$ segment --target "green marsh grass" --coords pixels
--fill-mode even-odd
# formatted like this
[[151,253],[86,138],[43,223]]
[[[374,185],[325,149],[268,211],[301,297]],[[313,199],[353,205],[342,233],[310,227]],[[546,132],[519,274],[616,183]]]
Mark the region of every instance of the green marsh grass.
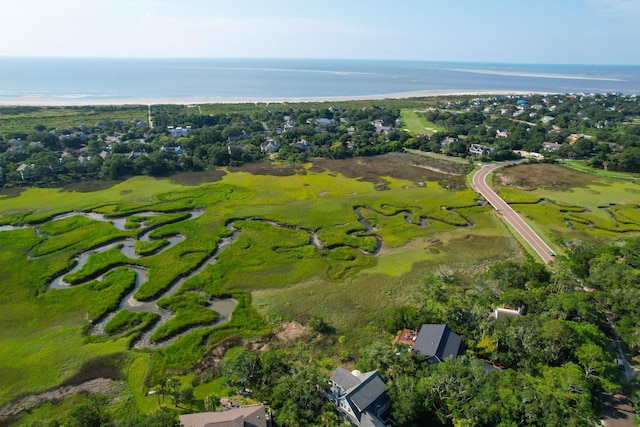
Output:
[[162,239],[156,239],[158,240],[147,241],[149,242],[139,241],[135,241],[134,245],[134,249],[137,254],[141,256],[148,256],[152,255],[168,245],[169,241]]
[[104,327],[105,332],[110,335],[116,335],[146,326],[159,317],[157,314],[152,312],[132,312],[128,310],[119,310],[116,314]]
[[68,218],[54,221],[49,221],[41,226],[40,232],[47,236],[46,240],[41,244],[34,247],[31,252],[32,256],[37,257],[64,250],[79,252],[87,248],[100,246],[111,241],[132,236],[130,232],[118,230],[110,224],[93,220],[80,215]]
[[[199,360],[205,349],[233,336],[258,337],[272,331],[265,319],[282,316],[304,323],[314,315],[319,315],[354,345],[367,342],[375,333],[365,327],[385,306],[414,303],[422,278],[443,264],[449,265],[467,280],[493,263],[522,256],[519,247],[489,208],[477,206],[473,191],[449,191],[433,181],[422,184],[386,176],[388,190],[378,191],[373,183],[351,178],[329,170],[314,173],[308,164],[297,174],[281,177],[240,172],[227,173],[219,181],[186,187],[167,180],[137,177],[95,192],[81,193],[48,189],[27,189],[12,199],[0,198],[0,221],[39,222],[48,233],[37,235],[32,228],[0,233],[1,288],[0,293],[0,359],[9,361],[1,373],[0,404],[19,394],[51,388],[73,375],[89,359],[128,350],[132,331],[141,326],[136,315],[118,314],[115,330],[124,334],[114,338],[88,339],[84,333],[90,320],[113,308],[125,290],[132,287],[133,272],[126,267],[134,265],[147,269],[148,281],[140,286],[135,297],[142,301],[155,299],[174,281],[189,274],[216,252],[217,245],[232,233],[227,223],[239,229],[236,240],[217,256],[217,261],[186,281],[176,295],[162,302],[177,315],[156,332],[155,339],[165,338],[196,324],[206,326],[179,337],[174,343],[131,362],[127,376],[138,406],[144,411],[152,410],[156,397],[144,396],[144,387],[158,383],[166,375],[185,372]],[[149,245],[136,242],[136,248],[147,255],[131,261],[115,249],[92,254],[83,269],[66,278],[77,284],[69,289],[45,291],[48,280],[68,268],[78,254],[110,240],[137,237],[154,226]],[[74,210],[101,212],[111,217],[135,217],[129,224],[142,223],[144,227],[121,231],[109,224],[78,216],[58,221],[45,221],[53,215]],[[216,314],[202,304],[205,298],[231,297],[239,301],[228,323],[207,327]],[[154,252],[154,243],[178,234],[185,239],[169,249]],[[368,232],[358,220],[354,207],[376,227]],[[195,219],[187,219],[189,209],[203,209],[205,214]],[[313,246],[309,232],[316,232],[323,247]],[[379,237],[384,241],[381,252],[370,256]],[[139,219],[145,211],[161,212],[159,216]],[[25,256],[36,251],[37,263]],[[411,211],[410,223],[405,222],[405,211]],[[92,280],[105,273],[104,282]]]
[[175,316],[155,330],[151,337],[151,341],[159,341],[186,330],[194,326],[208,325],[214,323],[218,317],[217,313],[207,307],[208,302],[207,299],[195,293],[189,292],[173,297],[160,299],[157,304],[161,307],[175,312]]
[[146,120],[147,114],[147,106],[124,106],[115,108],[109,107],[101,107],[84,106],[80,107],[39,107],[31,111],[11,114],[7,112],[0,114],[0,127],[4,136],[13,132],[24,132],[25,129],[33,130],[36,125],[43,125],[47,128],[56,128],[61,131],[71,126],[72,127],[83,125],[93,126],[96,122],[101,121],[115,120],[119,119],[129,123],[137,118]]
[[640,232],[640,217],[637,213],[638,197],[635,192],[637,185],[630,182],[609,180],[600,177],[597,184],[573,188],[569,191],[556,191],[541,189],[526,191],[508,187],[499,187],[499,194],[517,210],[532,220],[534,224],[540,227],[556,238],[577,238],[590,241],[599,238],[611,239],[621,236],[621,233]]

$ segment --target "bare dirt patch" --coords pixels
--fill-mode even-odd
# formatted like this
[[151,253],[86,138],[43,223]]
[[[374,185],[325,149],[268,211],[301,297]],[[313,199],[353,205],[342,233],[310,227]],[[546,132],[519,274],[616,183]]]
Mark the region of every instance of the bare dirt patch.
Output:
[[362,157],[340,160],[324,159],[314,159],[311,171],[318,172],[329,170],[340,173],[349,178],[358,178],[363,181],[373,183],[378,189],[384,189],[389,184],[383,177],[389,177],[408,180],[416,183],[431,182],[438,182],[444,189],[459,190],[465,188],[465,176],[468,171],[468,166],[414,155],[406,153],[388,153],[380,156]]
[[8,188],[0,189],[0,199],[6,199],[18,197],[25,189],[25,188],[18,187],[14,187],[12,188]]
[[276,336],[279,340],[287,342],[298,340],[312,333],[311,328],[307,326],[303,326],[296,322],[289,322],[283,324],[281,328],[276,334]]
[[594,177],[588,174],[566,168],[561,166],[549,164],[523,164],[499,170],[494,176],[494,182],[496,185],[516,188],[523,190],[530,191],[540,188],[547,190],[558,191],[567,191],[577,187],[585,187],[596,183]]
[[49,391],[24,397],[16,402],[6,405],[0,409],[0,425],[3,420],[8,420],[24,411],[26,411],[48,402],[55,402],[72,395],[80,393],[101,394],[110,394],[118,392],[118,383],[106,378],[97,378],[80,384],[65,386]]

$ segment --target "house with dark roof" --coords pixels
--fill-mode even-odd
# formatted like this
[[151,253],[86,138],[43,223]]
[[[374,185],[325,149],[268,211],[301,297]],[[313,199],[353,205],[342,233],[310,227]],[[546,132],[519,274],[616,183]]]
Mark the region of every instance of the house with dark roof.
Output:
[[380,416],[389,408],[391,401],[386,392],[386,384],[378,371],[371,371],[363,374],[358,371],[350,372],[340,367],[331,375],[329,400],[335,403],[341,416],[356,427],[384,427],[385,425]]
[[415,341],[412,351],[425,357],[429,363],[438,363],[449,357],[455,358],[464,353],[465,346],[460,336],[451,331],[447,324],[423,324]]
[[301,140],[290,144],[291,147],[297,148],[304,152],[306,152],[310,149],[311,145],[307,140],[303,139]]
[[480,144],[472,143],[469,149],[469,153],[473,155],[481,155],[486,154],[491,155],[497,150],[493,147],[485,146]]
[[243,130],[239,131],[229,131],[227,140],[231,142],[242,140],[245,140],[250,138],[250,136],[246,131]]
[[236,408],[219,412],[206,412],[182,415],[179,418],[181,426],[188,427],[271,427],[271,418],[264,405],[251,406]]

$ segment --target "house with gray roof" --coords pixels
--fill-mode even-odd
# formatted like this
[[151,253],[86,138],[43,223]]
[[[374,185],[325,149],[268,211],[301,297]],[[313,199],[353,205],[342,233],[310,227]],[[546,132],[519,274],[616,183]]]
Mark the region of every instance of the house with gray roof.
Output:
[[491,147],[479,144],[474,143],[470,145],[469,152],[469,153],[473,155],[481,155],[486,154],[491,155],[497,150],[493,147]]
[[340,367],[331,375],[329,400],[335,403],[341,416],[356,427],[384,427],[385,425],[380,416],[389,408],[391,401],[386,392],[386,384],[377,370],[368,372],[363,374],[358,371],[350,372]]
[[438,363],[449,357],[455,358],[464,353],[465,346],[460,336],[456,334],[445,324],[423,324],[417,337],[412,351],[425,357],[429,363]]

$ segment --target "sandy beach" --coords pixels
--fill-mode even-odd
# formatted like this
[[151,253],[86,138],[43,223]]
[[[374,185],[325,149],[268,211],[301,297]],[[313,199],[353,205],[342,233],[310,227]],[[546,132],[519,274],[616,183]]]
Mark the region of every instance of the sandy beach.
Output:
[[219,97],[159,98],[104,99],[94,98],[87,99],[69,98],[37,97],[4,98],[0,97],[0,106],[94,106],[99,105],[103,106],[114,105],[168,105],[229,104],[251,103],[256,104],[298,103],[311,102],[333,102],[361,100],[405,99],[409,98],[466,95],[504,95],[517,94],[521,95],[535,93],[530,91],[520,91],[514,90],[504,91],[497,91],[441,90],[427,90],[421,91],[389,94],[356,96],[301,97],[297,98],[247,98]]

